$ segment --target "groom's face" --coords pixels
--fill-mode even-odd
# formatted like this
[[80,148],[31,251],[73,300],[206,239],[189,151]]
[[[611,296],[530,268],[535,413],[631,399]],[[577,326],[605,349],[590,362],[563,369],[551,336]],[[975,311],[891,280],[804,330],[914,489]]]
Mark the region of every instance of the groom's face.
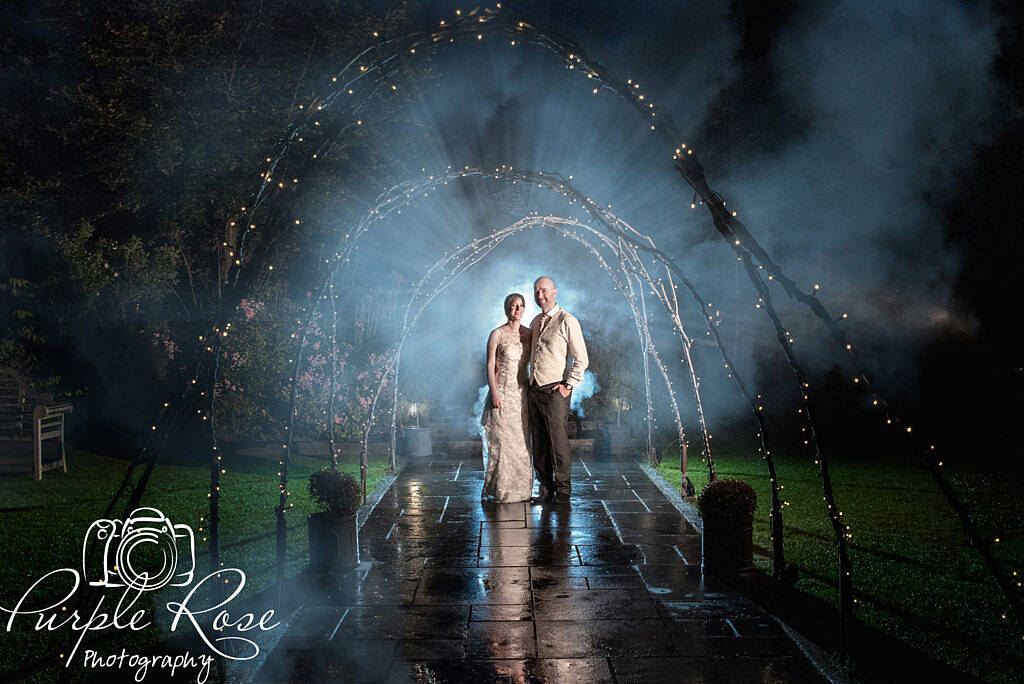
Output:
[[546,311],[553,306],[556,300],[557,291],[554,286],[554,284],[549,278],[541,278],[535,284],[535,288],[534,293],[535,301],[542,311]]

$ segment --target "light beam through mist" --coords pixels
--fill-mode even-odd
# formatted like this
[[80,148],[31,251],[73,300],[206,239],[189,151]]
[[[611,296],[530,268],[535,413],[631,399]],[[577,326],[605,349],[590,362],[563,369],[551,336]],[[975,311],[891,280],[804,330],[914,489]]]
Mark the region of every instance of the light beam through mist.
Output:
[[[280,245],[285,244],[305,217],[293,215],[295,191],[317,159],[328,153],[345,134],[363,125],[375,97],[404,85],[404,67],[436,47],[464,39],[477,39],[499,33],[516,41],[536,44],[557,55],[566,69],[581,75],[594,84],[594,95],[608,90],[622,97],[641,117],[652,133],[669,145],[677,169],[711,214],[714,226],[743,265],[762,300],[790,365],[799,379],[804,375],[790,347],[792,340],[773,307],[761,271],[822,321],[843,354],[857,368],[856,381],[867,387],[867,378],[841,325],[815,296],[790,279],[708,183],[702,167],[665,109],[654,104],[631,79],[623,81],[586,56],[576,44],[495,10],[474,11],[439,27],[382,41],[359,54],[334,77],[324,96],[316,98],[286,133],[260,173],[259,187],[247,205],[234,214],[242,228],[229,278],[232,284],[205,339],[209,341],[185,390],[162,410],[150,442],[154,449],[138,485],[131,486],[130,469],[119,492],[131,491],[128,510],[137,505],[163,442],[185,413],[200,405],[212,415],[213,387],[217,378],[217,362],[240,299],[269,280]],[[636,298],[650,290],[666,310],[682,340],[682,362],[690,374],[710,475],[714,477],[709,438],[700,395],[701,384],[690,353],[693,341],[684,330],[676,290],[678,282],[691,293],[733,379],[745,397],[761,427],[762,453],[772,469],[761,406],[744,387],[715,327],[708,306],[676,262],[628,224],[554,174],[522,173],[503,166],[501,171],[450,172],[447,177],[515,178],[560,192],[587,211],[596,225],[607,231],[596,240],[610,243],[620,270],[606,269],[632,304],[645,365],[650,355],[665,378],[679,429],[681,449],[686,445],[671,383],[646,329],[646,308],[636,306]],[[408,190],[418,194],[436,184],[434,179],[396,186],[398,195],[386,197],[376,215],[364,220],[312,276],[318,296],[298,323],[295,335],[295,370],[301,367],[304,340],[314,311],[327,296],[328,274],[352,258],[359,231],[409,202]],[[402,334],[384,375],[393,377],[396,405],[401,347],[421,312],[450,281],[497,245],[480,242],[459,262],[439,261],[445,273],[439,283],[427,280],[432,290],[414,293]],[[931,472],[1016,611],[1021,614],[1020,602],[947,480],[938,469],[941,463],[930,450],[924,453]],[[809,384],[801,379],[800,391],[812,441],[819,456],[825,499],[841,557],[845,555],[848,531],[839,519],[828,478],[828,469],[811,417]],[[295,384],[293,371],[283,448],[278,513],[280,546],[287,529],[283,515],[288,511],[288,456],[294,435]],[[841,610],[845,612],[850,594],[849,564],[841,560]],[[212,539],[216,539],[218,487],[211,485]],[[770,469],[773,492],[773,525],[777,522],[781,541],[781,513],[776,510],[775,472]],[[213,472],[219,472],[215,432],[211,431]],[[581,237],[548,216],[550,224],[580,242]],[[365,475],[366,442],[373,419],[372,409],[364,432],[363,465]],[[664,268],[663,276],[647,271],[646,260],[656,269]],[[380,385],[372,402],[375,408],[384,384]],[[284,562],[279,566],[279,583],[283,584]],[[250,246],[254,230],[261,238]],[[648,393],[649,425],[652,410]],[[422,306],[413,312],[413,300]],[[214,543],[212,559],[219,557]]]

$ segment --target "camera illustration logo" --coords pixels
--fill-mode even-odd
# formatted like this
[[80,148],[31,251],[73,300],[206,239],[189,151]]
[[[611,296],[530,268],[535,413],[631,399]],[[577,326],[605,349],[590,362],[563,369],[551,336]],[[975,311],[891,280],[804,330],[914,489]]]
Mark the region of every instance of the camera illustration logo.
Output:
[[[194,536],[192,528],[185,524],[173,525],[164,513],[154,508],[138,508],[125,520],[99,519],[92,523],[85,535],[82,552],[83,576],[91,586],[118,587],[126,586],[142,591],[151,591],[167,586],[187,586],[192,582],[195,568]],[[88,549],[94,544],[98,544],[102,553],[99,568],[89,568]]]

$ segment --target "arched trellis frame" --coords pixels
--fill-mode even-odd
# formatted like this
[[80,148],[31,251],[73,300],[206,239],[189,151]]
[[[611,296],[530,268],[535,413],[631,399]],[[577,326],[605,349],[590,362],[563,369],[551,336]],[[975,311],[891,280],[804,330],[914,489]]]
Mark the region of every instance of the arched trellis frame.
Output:
[[[677,291],[677,282],[691,294],[707,327],[706,334],[714,338],[726,368],[758,420],[762,454],[768,466],[772,498],[771,517],[774,575],[781,578],[785,573],[780,492],[760,399],[751,396],[730,358],[705,299],[677,265],[656,247],[652,239],[638,231],[607,208],[582,193],[561,175],[512,168],[506,165],[492,169],[464,168],[396,185],[382,193],[375,204],[352,230],[344,234],[333,257],[334,263],[341,267],[350,262],[361,238],[378,223],[403,211],[409,204],[458,179],[490,179],[512,184],[527,184],[559,193],[566,198],[569,205],[583,208],[601,230],[586,226],[613,254],[609,258],[620,262],[620,268],[649,289],[663,305],[681,341],[683,357],[694,392],[703,445],[702,457],[708,462],[710,480],[715,478],[714,463],[710,455],[710,441],[699,393],[700,380],[696,374],[691,351],[693,340],[684,330]],[[479,238],[450,257],[446,254],[430,272],[452,263],[459,266],[474,254],[487,247],[491,240],[503,239],[501,230],[492,235]],[[632,290],[633,295],[617,285],[629,298],[639,298],[640,317],[645,320],[647,313],[643,287]],[[324,300],[333,282],[335,271],[328,270],[317,298],[318,303]],[[653,354],[667,384],[674,411],[680,426],[674,393],[663,366],[654,349]],[[365,475],[369,425],[365,425],[361,472]],[[391,377],[397,367],[397,357],[391,356],[381,382]],[[281,492],[287,492],[287,452],[282,464]],[[642,345],[649,346],[650,337],[644,325],[638,327]],[[293,337],[304,339],[312,314]],[[646,259],[650,260],[651,266],[665,269],[662,277],[648,271]],[[686,440],[680,438],[681,464],[685,458]],[[401,339],[405,339],[409,329],[407,318]],[[650,414],[649,381],[645,383]],[[294,401],[289,408],[289,415],[295,415]],[[374,408],[379,400],[379,389],[373,400]],[[649,379],[649,373],[645,367],[645,380]],[[301,348],[295,354],[301,359]]]
[[[125,514],[138,505],[153,469],[170,436],[198,406],[204,406],[216,380],[216,359],[240,301],[272,265],[276,247],[298,219],[291,214],[290,185],[274,178],[303,178],[348,130],[361,125],[374,98],[399,88],[407,65],[439,47],[466,40],[482,40],[493,35],[504,35],[512,48],[522,44],[540,45],[560,58],[567,69],[590,79],[595,95],[610,90],[640,112],[651,131],[668,145],[677,169],[703,205],[709,210],[714,226],[746,266],[747,273],[763,300],[798,383],[822,481],[823,493],[839,552],[841,639],[845,651],[849,616],[852,612],[850,569],[845,547],[850,532],[840,519],[828,475],[828,462],[814,428],[810,389],[800,369],[784,326],[773,308],[762,274],[762,270],[791,297],[809,307],[829,331],[855,370],[852,381],[869,392],[887,422],[901,426],[914,448],[921,452],[931,474],[960,520],[971,544],[977,549],[1019,619],[1024,615],[1016,590],[991,552],[992,539],[982,535],[943,471],[936,449],[895,415],[878,389],[873,388],[841,325],[811,292],[805,292],[789,279],[708,184],[693,150],[684,144],[669,113],[645,98],[638,83],[617,78],[571,41],[510,16],[499,9],[457,13],[456,18],[437,27],[378,42],[352,59],[325,87],[325,95],[309,103],[269,157],[251,202],[240,210],[243,230],[236,248],[237,259],[230,280],[235,285],[226,292],[216,321],[201,339],[206,347],[193,376],[180,393],[163,404],[149,441],[127,471],[106,512],[109,517],[123,494],[129,493]],[[211,510],[215,509],[219,490],[220,460],[214,440],[211,453]],[[219,549],[211,546],[211,563],[217,568]],[[287,491],[283,491],[278,519],[287,507]],[[260,232],[260,240],[250,246],[252,231]],[[144,464],[143,473],[135,479],[134,470]],[[762,444],[763,455],[770,456],[770,449]],[[684,277],[673,267],[669,267],[678,279]],[[655,249],[636,247],[651,254]]]
[[[498,168],[492,172],[474,168],[466,168],[426,179],[396,186],[383,194],[374,208],[370,210],[356,228],[347,235],[336,257],[341,267],[350,260],[359,240],[373,225],[398,212],[415,200],[454,180],[469,178],[491,178],[513,183],[528,183],[567,195],[570,188],[560,176]],[[429,269],[425,277],[429,280],[447,267],[462,269],[475,263],[474,256],[482,250],[489,250],[508,235],[510,231],[527,227],[532,219],[524,219],[525,222],[477,239],[450,255],[447,254]],[[673,322],[684,344],[684,356],[694,390],[704,449],[702,456],[709,462],[709,478],[715,478],[713,461],[710,457],[710,444],[699,391],[699,383],[689,350],[692,343],[682,326],[677,310],[673,315]],[[587,229],[604,241],[604,246],[618,250],[610,257],[620,262],[620,267],[633,275],[654,283],[637,252],[628,242],[620,237],[611,238],[586,225]],[[615,286],[632,300],[639,297],[639,310],[633,311],[643,347],[650,349],[667,384],[668,376],[654,348],[643,320],[646,316],[646,304],[642,290],[635,290],[632,279],[624,283],[617,280]],[[645,387],[648,391],[647,401],[649,421],[652,413],[652,404],[649,394],[649,371],[645,366]],[[668,383],[669,394],[677,424],[680,423],[675,395]],[[404,342],[410,328],[410,321],[407,316],[400,339]],[[414,290],[418,294],[428,286],[422,281]],[[685,449],[685,439],[680,439],[680,448]],[[649,436],[648,451],[652,449]],[[619,223],[631,230],[627,223]]]
[[[477,239],[438,260],[413,289],[406,310],[401,334],[371,404],[370,422],[374,420],[373,414],[384,386],[388,381],[392,382],[392,407],[398,406],[400,361],[404,345],[428,304],[461,275],[481,261],[506,239],[517,233],[540,227],[550,228],[562,236],[575,240],[593,257],[623,295],[629,305],[639,340],[641,356],[650,356],[654,361],[666,386],[680,443],[681,468],[684,479],[688,482],[685,456],[686,442],[685,432],[670,377],[653,341],[646,320],[641,275],[627,253],[612,240],[591,227],[576,220],[552,216],[529,216],[491,234]],[[653,403],[650,396],[650,373],[648,364],[644,364],[644,380],[646,393],[648,423],[653,422]],[[391,438],[391,465],[395,466],[396,440],[396,424],[393,410],[390,428]],[[617,268],[611,266],[609,257],[602,253],[601,247],[616,250],[610,256],[616,258]],[[364,433],[362,457],[367,453],[368,428]],[[713,461],[708,455],[709,476],[714,478]],[[695,386],[695,400],[700,403],[699,386]],[[649,432],[648,455],[653,449]]]

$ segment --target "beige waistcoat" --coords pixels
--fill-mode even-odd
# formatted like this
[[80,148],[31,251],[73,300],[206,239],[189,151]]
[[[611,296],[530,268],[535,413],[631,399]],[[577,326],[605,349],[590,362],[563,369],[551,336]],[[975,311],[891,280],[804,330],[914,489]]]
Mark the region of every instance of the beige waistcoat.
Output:
[[[540,386],[560,382],[572,387],[577,387],[583,381],[583,374],[588,365],[589,361],[580,323],[575,317],[559,307],[555,311],[542,332],[539,330],[542,313],[535,317],[531,324],[530,380]],[[571,357],[571,367],[568,362]]]

